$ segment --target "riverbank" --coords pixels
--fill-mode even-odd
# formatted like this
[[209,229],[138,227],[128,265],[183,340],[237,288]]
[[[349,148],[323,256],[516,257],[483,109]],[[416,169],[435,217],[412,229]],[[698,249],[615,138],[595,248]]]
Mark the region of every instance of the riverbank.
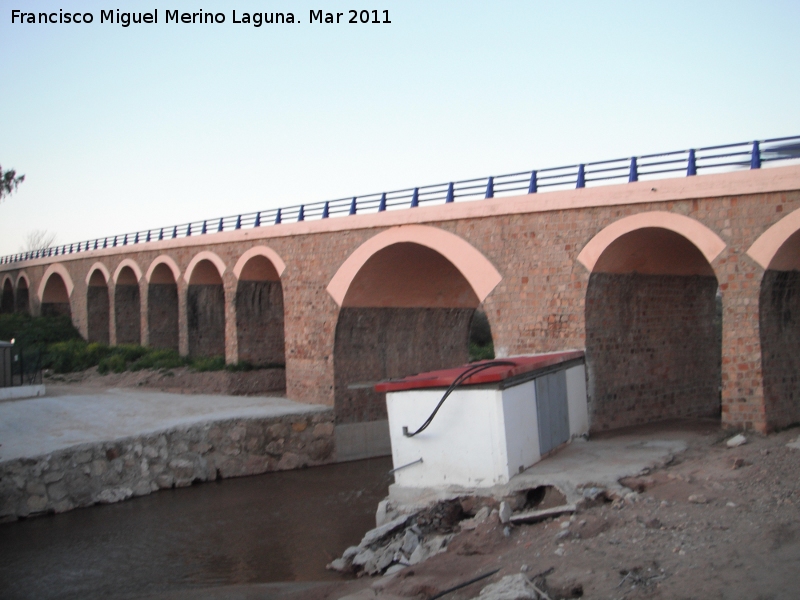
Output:
[[333,413],[330,408],[296,403],[283,398],[175,394],[116,388],[101,390],[49,384],[47,397],[0,403],[0,518],[5,521],[52,512],[58,513],[97,503],[112,503],[167,488],[188,486],[196,482],[325,464],[335,460]]

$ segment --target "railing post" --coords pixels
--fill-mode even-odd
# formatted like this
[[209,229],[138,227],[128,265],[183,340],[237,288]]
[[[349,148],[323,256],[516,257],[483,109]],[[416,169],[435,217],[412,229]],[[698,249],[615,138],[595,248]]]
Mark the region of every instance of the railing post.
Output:
[[629,183],[638,181],[638,170],[637,161],[636,157],[632,157],[630,162]]
[[112,247],[116,247],[117,245],[117,236],[114,236],[113,240]]
[[235,230],[237,230],[241,229],[242,218],[240,214],[237,218],[235,226]]
[[192,234],[192,225],[190,222],[187,226],[185,237],[190,237]]
[[[254,228],[256,227],[260,227],[261,223],[261,212],[259,211],[256,216],[256,218],[254,224]],[[278,209],[278,215],[276,219],[276,224],[281,222],[280,221],[280,209]]]
[[386,193],[383,193],[381,197],[378,209],[378,212],[382,212],[386,210]]
[[[276,225],[281,224],[282,220],[282,212],[280,208],[277,211],[274,223]],[[256,226],[260,225],[260,211],[257,216]]]
[[411,208],[418,207],[419,205],[419,188],[414,188],[411,202],[410,206]]
[[758,140],[753,142],[750,169],[760,169],[761,167],[760,148]]
[[163,240],[164,234],[164,229],[162,228],[161,227],[158,238],[159,241]]
[[145,243],[146,241],[146,243],[151,241],[151,232],[149,229],[147,232]]
[[528,190],[528,194],[537,193],[538,189],[537,175],[537,171],[533,170],[531,173],[530,181]]
[[353,215],[357,214],[357,198],[353,196],[351,203],[349,213],[349,215]]
[[485,195],[485,199],[494,198],[493,178],[491,175],[488,179]]
[[201,235],[205,235],[207,232],[207,221],[205,220],[204,219],[201,230]]
[[172,234],[172,239],[176,239],[177,237],[178,231],[177,226],[174,226]]
[[138,231],[135,235],[134,244],[138,244],[139,242],[139,235]]
[[694,176],[697,174],[696,163],[695,150],[690,148],[689,152],[687,168],[687,176]]
[[301,205],[299,210],[298,213],[297,221],[299,222],[304,221],[304,205]]
[[453,203],[454,201],[454,183],[450,182],[448,186],[448,188],[445,203]]
[[585,188],[585,168],[584,164],[580,164],[578,170],[577,176],[576,189]]
[[329,203],[327,200],[324,205],[321,218],[325,219],[329,218]]
[[222,232],[224,229],[224,218],[220,218],[218,227],[217,232]]

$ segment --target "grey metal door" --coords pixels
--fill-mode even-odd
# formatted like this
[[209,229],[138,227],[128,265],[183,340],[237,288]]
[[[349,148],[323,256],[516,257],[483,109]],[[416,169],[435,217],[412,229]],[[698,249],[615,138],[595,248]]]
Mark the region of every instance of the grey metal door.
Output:
[[566,385],[566,370],[562,370],[535,379],[540,453],[543,455],[569,440],[569,422]]

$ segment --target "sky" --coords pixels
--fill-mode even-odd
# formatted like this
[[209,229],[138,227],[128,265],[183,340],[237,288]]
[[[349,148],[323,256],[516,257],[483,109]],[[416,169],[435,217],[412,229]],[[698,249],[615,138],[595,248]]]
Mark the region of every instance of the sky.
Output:
[[[698,2],[513,1],[319,0],[306,1],[148,0],[108,3],[85,0],[0,0],[0,167],[26,175],[17,192],[0,203],[0,256],[19,251],[32,230],[53,231],[61,244],[207,218],[448,181],[687,148],[800,134],[800,3],[795,0]],[[92,24],[12,24],[13,10],[93,13]],[[240,21],[244,12],[292,12],[299,23],[256,26],[233,22],[232,10]],[[100,23],[101,9],[137,13],[158,9],[159,24]],[[223,24],[165,23],[166,10],[223,13]],[[349,9],[388,11],[390,23],[349,24]],[[343,14],[339,24],[309,23],[311,9]]]

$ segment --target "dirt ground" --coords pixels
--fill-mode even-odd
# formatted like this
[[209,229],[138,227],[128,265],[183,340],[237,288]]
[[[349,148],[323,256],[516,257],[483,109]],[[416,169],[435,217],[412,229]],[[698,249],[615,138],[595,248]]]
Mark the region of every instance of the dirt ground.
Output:
[[94,367],[84,371],[60,375],[45,372],[43,383],[72,384],[76,387],[89,389],[132,388],[142,387],[146,389],[172,393],[193,394],[269,395],[281,397],[285,396],[285,373],[283,369],[264,369],[245,372],[212,371],[204,372],[196,372],[187,367],[173,369],[129,371],[102,375]]
[[489,571],[500,570],[490,577],[444,596],[445,600],[466,600],[477,596],[482,588],[506,575],[524,572],[553,600],[557,598],[771,599],[800,598],[800,450],[785,446],[800,436],[798,427],[768,436],[747,433],[747,444],[730,449],[724,443],[731,436],[712,424],[667,466],[621,482],[636,492],[623,499],[602,499],[572,515],[535,524],[510,527],[506,536],[503,526],[494,516],[476,529],[458,533],[445,552],[389,577],[356,579],[304,592],[305,600],[335,600],[352,594],[359,600],[373,598],[429,598]]

